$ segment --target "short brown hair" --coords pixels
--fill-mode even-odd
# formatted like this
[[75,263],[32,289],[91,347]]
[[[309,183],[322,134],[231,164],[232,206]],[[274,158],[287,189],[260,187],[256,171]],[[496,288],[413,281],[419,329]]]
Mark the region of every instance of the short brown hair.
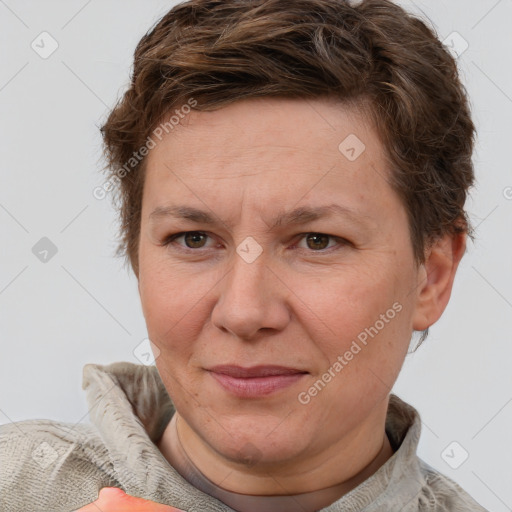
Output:
[[[418,262],[424,261],[425,243],[449,232],[471,232],[464,208],[467,192],[474,179],[472,156],[475,129],[472,122],[465,90],[460,81],[455,60],[435,35],[423,22],[388,0],[364,0],[357,4],[346,0],[191,0],[174,7],[141,39],[135,51],[131,85],[112,111],[102,129],[109,176],[115,178],[124,165],[125,171],[117,182],[117,195],[121,224],[119,252],[128,256],[134,271],[138,276],[138,250],[145,158],[133,160],[133,155],[145,142],[164,115],[194,99],[196,110],[215,110],[239,100],[260,97],[318,98],[329,97],[345,102],[364,100],[386,149],[393,170],[391,181],[406,207],[415,257]],[[133,166],[126,173],[126,164],[131,158]]]

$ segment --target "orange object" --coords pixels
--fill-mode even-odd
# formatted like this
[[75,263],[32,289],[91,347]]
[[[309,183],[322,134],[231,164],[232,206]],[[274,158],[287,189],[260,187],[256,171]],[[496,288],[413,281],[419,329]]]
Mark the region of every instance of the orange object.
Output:
[[92,503],[81,508],[77,512],[167,512],[184,512],[171,506],[161,504],[140,498],[131,496],[125,493],[122,489],[111,487],[106,487],[100,490],[98,499]]

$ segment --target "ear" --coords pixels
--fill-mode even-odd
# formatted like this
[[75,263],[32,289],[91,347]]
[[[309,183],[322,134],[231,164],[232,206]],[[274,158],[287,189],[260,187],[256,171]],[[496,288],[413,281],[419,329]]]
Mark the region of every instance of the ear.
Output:
[[423,331],[433,324],[440,318],[448,303],[450,297],[457,268],[466,248],[466,233],[457,233],[455,234],[447,234],[437,240],[428,250],[425,261],[420,267],[416,292],[416,305],[413,317],[413,329],[417,331]]

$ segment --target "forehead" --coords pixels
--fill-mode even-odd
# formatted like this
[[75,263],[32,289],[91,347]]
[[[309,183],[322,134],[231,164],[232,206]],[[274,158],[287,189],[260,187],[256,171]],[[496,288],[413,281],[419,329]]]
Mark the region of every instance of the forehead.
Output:
[[[257,158],[269,161],[279,154],[290,158],[293,163],[302,162],[301,168],[316,162],[323,166],[329,160],[348,169],[358,167],[353,163],[361,157],[367,162],[372,159],[381,168],[385,167],[386,153],[373,126],[366,114],[368,110],[365,105],[346,104],[330,99],[255,98],[236,102],[223,108],[212,111],[188,110],[176,124],[178,117],[171,113],[163,117],[161,122],[152,132],[157,134],[158,139],[147,157],[147,169],[160,168],[164,162],[175,166],[200,164],[198,172],[207,165],[209,172],[217,165],[228,166],[234,157],[237,163]],[[175,118],[170,124],[168,118]]]
[[198,206],[207,200],[214,203],[225,202],[230,195],[233,202],[245,201],[245,205],[266,200],[265,208],[281,208],[284,203],[296,203],[320,194],[326,202],[359,203],[364,199],[374,202],[379,195],[381,202],[394,193],[388,182],[389,172],[385,149],[364,111],[355,107],[324,99],[318,100],[265,98],[241,101],[215,111],[193,111],[184,117],[177,126],[165,134],[148,155],[146,169],[145,203],[151,203],[152,211],[157,207],[165,208],[169,201],[185,194]]
[[[160,131],[165,139],[170,139],[165,135],[171,135],[177,145],[184,140],[201,137],[203,151],[222,139],[224,152],[237,147],[253,147],[274,144],[278,141],[295,147],[299,151],[323,151],[334,142],[341,142],[346,135],[359,135],[360,139],[367,139],[373,135],[373,128],[366,113],[369,109],[362,103],[358,106],[328,99],[255,98],[247,100],[239,101],[214,111],[191,110],[176,124],[177,117],[171,114],[163,116]],[[166,119],[174,117],[173,125],[166,124]],[[156,155],[161,144],[157,144],[157,151],[153,151],[151,155]],[[321,143],[321,138],[325,141],[325,145]],[[299,142],[307,143],[299,146]]]

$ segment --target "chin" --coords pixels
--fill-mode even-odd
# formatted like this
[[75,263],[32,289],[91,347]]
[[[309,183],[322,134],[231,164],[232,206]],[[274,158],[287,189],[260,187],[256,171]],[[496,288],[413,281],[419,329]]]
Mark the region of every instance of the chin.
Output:
[[225,430],[217,424],[216,432],[209,432],[207,442],[221,455],[234,463],[241,464],[247,467],[259,466],[263,468],[270,465],[274,470],[277,464],[292,460],[299,455],[302,450],[302,444],[308,444],[302,428],[297,427],[297,432],[290,431],[290,425],[280,424],[274,420],[269,422],[262,422],[260,416],[250,420],[246,417],[241,421],[237,422],[237,427]]

